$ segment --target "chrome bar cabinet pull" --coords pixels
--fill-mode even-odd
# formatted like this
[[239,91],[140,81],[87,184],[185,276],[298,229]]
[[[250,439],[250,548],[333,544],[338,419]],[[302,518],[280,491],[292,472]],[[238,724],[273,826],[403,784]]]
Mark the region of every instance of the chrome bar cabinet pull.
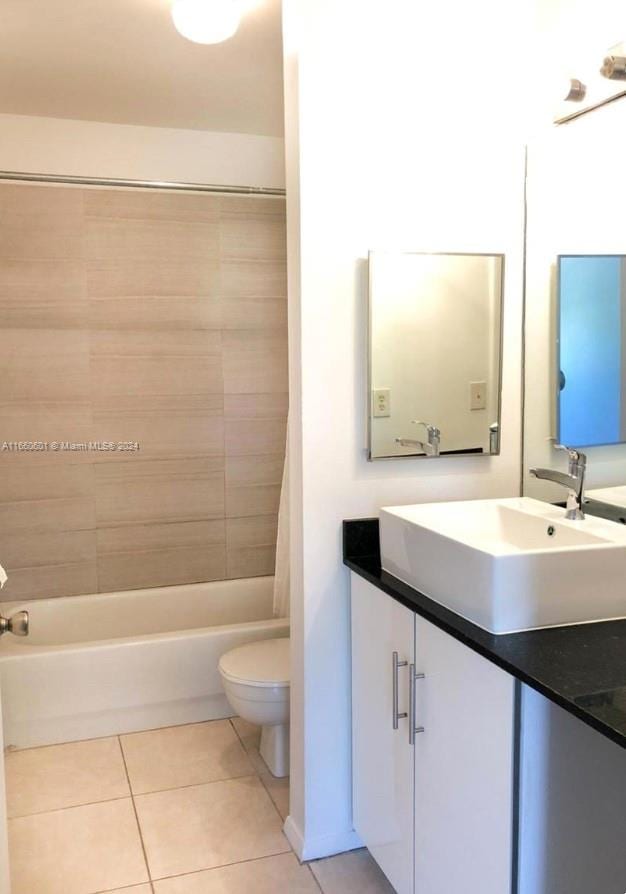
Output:
[[424,673],[416,673],[414,664],[409,665],[409,744],[414,746],[415,740],[415,734],[425,732],[424,727],[416,727],[415,723],[416,711],[416,681],[425,677]]
[[398,709],[398,668],[407,666],[407,660],[399,661],[398,651],[394,651],[392,655],[392,725],[394,730],[398,730],[398,723],[399,719],[408,717],[406,712],[400,713]]

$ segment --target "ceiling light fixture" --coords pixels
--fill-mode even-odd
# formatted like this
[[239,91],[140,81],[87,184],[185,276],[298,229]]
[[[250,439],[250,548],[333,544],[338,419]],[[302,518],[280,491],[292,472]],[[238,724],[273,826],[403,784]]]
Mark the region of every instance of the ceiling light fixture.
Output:
[[172,19],[176,28],[181,35],[193,42],[203,44],[213,44],[222,42],[233,36],[239,27],[241,16],[241,4],[235,0],[175,0],[171,10]]
[[568,87],[566,95],[563,97],[564,101],[582,102],[586,98],[587,89],[585,85],[578,79],[573,78],[569,80]]
[[626,57],[617,55],[609,55],[604,58],[601,70],[601,74],[605,77],[612,80],[626,80]]

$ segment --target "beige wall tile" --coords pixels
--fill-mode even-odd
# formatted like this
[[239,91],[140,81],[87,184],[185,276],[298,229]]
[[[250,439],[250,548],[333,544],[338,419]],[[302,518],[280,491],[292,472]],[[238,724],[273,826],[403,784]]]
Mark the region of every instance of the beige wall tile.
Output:
[[142,329],[127,331],[118,331],[111,329],[91,333],[89,341],[91,354],[97,356],[128,357],[147,356],[175,356],[182,362],[194,357],[221,356],[221,337],[219,332],[198,330],[164,331],[153,331],[149,329]]
[[144,220],[100,218],[92,217],[85,221],[85,245],[86,257],[91,260],[116,258],[122,260],[147,261],[171,258],[177,262],[200,260],[219,257],[219,234],[215,225],[208,223],[187,223],[179,221],[157,220]]
[[125,799],[78,807],[9,820],[10,863],[13,894],[81,894],[104,891],[145,882],[148,878],[131,799]]
[[287,299],[287,273],[285,260],[274,261],[243,259],[222,259],[221,268],[220,294],[223,299]]
[[8,572],[20,568],[31,568],[37,566],[80,564],[95,560],[96,552],[96,537],[95,530],[38,531],[35,535],[32,529],[26,529],[14,534],[9,528],[10,533],[2,533],[2,563]]
[[251,776],[155,793],[136,796],[135,802],[152,877],[156,879],[289,851],[289,846],[281,830],[281,821],[270,799],[257,777]]
[[92,388],[95,397],[119,395],[177,395],[222,394],[221,339],[219,332],[204,330],[146,330],[132,331],[96,330],[90,335]]
[[226,487],[238,487],[254,485],[280,485],[282,481],[284,464],[284,453],[261,455],[226,456]]
[[226,456],[226,515],[230,518],[251,515],[270,515],[278,512],[281,486],[283,476],[284,456],[281,454],[265,456]]
[[226,394],[288,392],[287,366],[287,342],[286,335],[269,332],[257,332],[249,331],[224,331],[222,344],[223,354],[224,390]]
[[245,548],[228,550],[227,555],[227,578],[232,579],[270,575],[274,574],[276,549],[275,545],[270,546]]
[[133,550],[159,550],[223,545],[226,541],[225,520],[220,519],[205,521],[190,521],[170,523],[159,523],[100,528],[97,533],[98,551],[101,556]]
[[209,458],[193,458],[129,462],[113,462],[99,465],[96,470],[96,519],[99,527],[115,526],[140,523],[177,522],[224,517],[224,474],[220,464]]
[[7,227],[17,219],[27,219],[42,220],[48,225],[54,226],[60,223],[60,219],[72,221],[81,221],[84,207],[84,191],[77,188],[35,185],[2,183],[0,187],[0,214]]
[[89,367],[89,346],[87,333],[81,330],[10,329],[2,340],[2,349],[0,353],[0,399],[5,401],[40,400],[66,401],[87,399],[89,391],[88,371]]
[[276,455],[284,452],[286,440],[286,419],[225,419],[225,448],[227,456],[262,455],[267,454]]
[[75,465],[56,468],[48,462],[45,454],[36,468],[30,469],[9,469],[5,466],[0,465],[0,504],[24,500],[29,501],[63,499],[74,497],[88,497],[93,495],[93,471],[89,466]]
[[308,866],[300,865],[294,854],[284,854],[197,873],[155,882],[155,894],[250,894],[321,894]]
[[85,189],[85,214],[89,217],[122,218],[127,219],[218,223],[221,202],[219,196],[147,192],[132,190],[107,189]]
[[267,515],[278,513],[281,489],[280,485],[226,486],[226,518]]
[[262,516],[227,519],[226,526],[227,548],[227,572],[229,578],[266,575],[274,573],[275,563],[275,548],[277,532],[277,515]]
[[287,302],[283,299],[228,299],[223,301],[221,311],[223,328],[227,330],[253,330],[257,331],[268,330],[274,330],[284,333],[286,339],[287,327]]
[[[0,359],[0,428],[6,440],[60,442],[139,441],[140,451],[96,451],[0,452],[0,536],[5,536],[14,599],[203,580],[273,570],[273,542],[246,537],[231,550],[227,569],[225,516],[248,520],[275,515],[282,471],[287,403],[285,201],[242,197],[165,194],[119,190],[30,187],[0,184],[0,318],[6,329]],[[223,463],[228,444],[228,484]]]
[[[87,530],[95,528],[95,500],[93,494],[88,496],[62,499],[38,500],[28,500],[0,503],[0,528],[3,538],[8,531],[40,536],[44,531],[69,530]],[[7,473],[5,467],[3,477],[11,477],[11,471]],[[16,472],[22,469],[16,468]]]
[[[92,330],[97,329],[135,330],[140,328],[152,330],[164,330],[213,329],[220,330],[222,321],[222,308],[220,300],[211,296],[191,297],[169,296],[162,297],[150,296],[124,297],[92,298],[89,302],[89,319]],[[0,309],[3,302],[0,298]]]
[[288,393],[284,392],[264,394],[260,393],[240,394],[224,394],[224,414],[226,418],[245,419],[264,418],[269,419],[286,418],[288,411]]
[[2,238],[0,242],[0,258],[27,258],[40,259],[63,258],[82,258],[84,241],[82,224],[83,200],[82,190],[48,188],[44,187],[2,184],[0,195],[0,219],[2,223]]
[[158,791],[253,774],[253,767],[228,719],[206,723],[192,724],[125,735],[121,739],[132,790],[136,794]]
[[57,564],[48,566],[44,565],[31,568],[12,569],[9,580],[2,592],[3,598],[9,601],[54,598],[64,596],[92,594],[98,591],[96,560],[87,562],[63,565]]
[[8,751],[5,756],[8,817],[22,816],[86,804],[128,797],[130,792],[118,737],[113,737],[17,751]]
[[[0,318],[2,327],[35,329],[84,328],[87,322],[87,303],[85,287],[84,265],[81,261],[58,259],[48,260],[42,259],[14,260],[16,259],[0,260]],[[3,337],[3,343],[7,339],[8,335]]]
[[107,355],[108,356],[91,356],[91,372],[93,384],[93,393],[96,398],[119,395],[133,395],[137,394],[161,396],[165,395],[204,394],[220,394],[222,389],[221,363],[219,357],[201,356],[186,357],[168,356],[153,356],[135,357]]
[[158,586],[221,579],[225,574],[225,522],[221,519],[210,521],[186,522],[167,524],[131,525],[100,529],[97,534],[99,565],[99,588],[101,592],[136,587]]
[[2,436],[0,443],[0,471],[24,465],[39,467],[43,465],[53,466],[91,462],[91,458],[85,453],[47,450],[46,452],[2,450],[3,442],[35,441],[52,442],[87,442],[91,437],[91,408],[88,400],[55,400],[41,401],[37,400],[5,401],[0,400],[0,429]]
[[232,258],[241,259],[280,260],[286,259],[286,233],[285,220],[281,216],[257,215],[250,213],[235,213],[223,212],[220,224],[221,246],[221,256],[226,259]]
[[196,259],[193,263],[183,262],[174,258],[161,257],[146,261],[135,259],[112,257],[104,257],[89,260],[85,263],[87,296],[91,298],[120,297],[166,297],[171,296],[178,297],[219,296],[219,262],[217,258]]
[[135,550],[124,553],[100,554],[98,560],[98,590],[104,592],[142,588],[168,586],[214,580],[222,580],[225,576],[225,545],[213,546],[204,545],[200,547],[150,550]]
[[230,214],[246,214],[263,215],[265,214],[284,218],[286,214],[286,200],[282,197],[248,196],[227,195],[218,197],[220,212]]
[[[224,435],[221,396],[193,395],[174,396],[150,395],[140,397],[124,396],[105,397],[94,403],[91,436],[92,440],[135,441],[141,446],[139,451],[125,458],[130,461],[162,457],[210,455],[216,457],[224,455]],[[118,461],[115,455],[99,454],[93,458],[98,462]]]

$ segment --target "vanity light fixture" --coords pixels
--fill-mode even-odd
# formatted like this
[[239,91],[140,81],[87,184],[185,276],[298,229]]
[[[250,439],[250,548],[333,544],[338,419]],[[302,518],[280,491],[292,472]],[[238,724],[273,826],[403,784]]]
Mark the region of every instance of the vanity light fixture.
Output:
[[626,80],[626,57],[617,55],[609,55],[604,58],[603,64],[600,70],[601,74],[605,77],[612,80]]
[[569,88],[567,93],[564,97],[564,101],[580,102],[584,100],[587,92],[586,86],[578,79],[572,77],[569,81]]
[[214,44],[223,42],[235,34],[240,24],[242,9],[242,4],[234,0],[175,0],[170,11],[175,27],[182,36],[193,42],[203,44]]

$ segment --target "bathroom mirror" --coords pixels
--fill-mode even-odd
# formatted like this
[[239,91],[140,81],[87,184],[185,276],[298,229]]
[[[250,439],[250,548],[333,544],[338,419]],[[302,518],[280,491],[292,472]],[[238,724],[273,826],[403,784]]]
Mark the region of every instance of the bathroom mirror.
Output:
[[525,277],[525,396],[523,470],[523,494],[552,502],[561,501],[567,496],[563,486],[532,477],[530,470],[539,466],[567,472],[568,456],[554,446],[560,442],[583,450],[587,457],[585,494],[589,498],[626,508],[626,248],[621,211],[626,200],[626,182],[623,177],[623,151],[613,138],[622,126],[625,101],[621,101],[533,139],[528,146],[527,185],[527,223]]
[[435,457],[453,454],[491,455],[500,452],[501,332],[504,256],[497,254],[405,253],[374,251],[369,253],[369,459],[403,456]]
[[621,255],[563,255],[558,258],[558,361],[556,373],[557,399],[557,438],[560,443],[581,447],[626,443],[626,258]]

